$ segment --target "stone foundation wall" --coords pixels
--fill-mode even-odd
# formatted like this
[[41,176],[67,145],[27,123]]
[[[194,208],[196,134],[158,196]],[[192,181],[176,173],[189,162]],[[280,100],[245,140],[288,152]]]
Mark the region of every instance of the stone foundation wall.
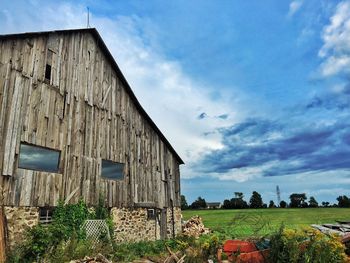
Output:
[[[175,207],[173,208],[174,214],[174,224],[175,236],[181,234],[182,230],[181,220],[182,216],[181,212],[181,208],[177,207]],[[167,230],[168,238],[173,238],[173,234],[172,215],[172,210],[173,209],[169,208],[167,210]]]
[[[147,220],[147,208],[137,208],[133,209],[125,208],[112,208],[111,213],[115,229],[114,234],[116,242],[135,242],[145,240],[156,240],[160,239],[160,224],[158,220],[153,219]],[[175,236],[181,233],[181,209],[176,207],[174,210],[174,222]],[[172,209],[168,208],[167,211],[167,234],[168,238],[173,238],[172,215]]]
[[111,213],[115,229],[114,234],[116,242],[135,242],[145,240],[156,240],[160,238],[160,232],[159,223],[154,219],[147,220],[147,208],[137,208],[133,209],[123,208],[112,208]]
[[[111,213],[114,225],[115,226],[114,235],[117,242],[126,242],[124,241],[134,242],[146,240],[156,240],[160,239],[160,223],[155,219],[148,219],[147,208],[137,208],[133,209],[125,208],[112,208]],[[25,230],[38,224],[39,222],[39,207],[11,207],[5,206],[4,209],[7,223],[8,241],[8,245],[11,247],[23,240],[23,235]],[[174,207],[174,222],[175,236],[181,233],[181,209],[177,207]],[[172,213],[172,208],[167,208],[167,234],[168,238],[173,238]]]
[[38,224],[39,220],[39,208],[35,207],[11,207],[5,206],[4,209],[5,214],[7,223],[8,243],[9,246],[12,247],[16,244],[23,240],[23,235],[25,230]]

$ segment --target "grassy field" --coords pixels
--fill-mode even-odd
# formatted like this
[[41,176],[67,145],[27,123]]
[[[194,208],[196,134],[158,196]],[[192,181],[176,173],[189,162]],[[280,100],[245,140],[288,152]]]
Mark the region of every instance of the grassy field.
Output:
[[350,209],[340,208],[318,208],[296,209],[292,209],[255,209],[233,210],[187,210],[183,211],[184,220],[189,219],[192,215],[197,215],[201,216],[206,227],[221,232],[237,237],[258,236],[262,236],[270,233],[278,229],[283,224],[288,228],[298,228],[312,224],[335,223],[336,220],[350,220]]

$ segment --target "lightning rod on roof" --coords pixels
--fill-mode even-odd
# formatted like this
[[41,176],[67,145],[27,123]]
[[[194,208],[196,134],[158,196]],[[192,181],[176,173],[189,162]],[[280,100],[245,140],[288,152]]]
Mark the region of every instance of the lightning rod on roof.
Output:
[[90,23],[89,18],[89,7],[87,7],[87,28],[90,28],[90,24],[89,21]]

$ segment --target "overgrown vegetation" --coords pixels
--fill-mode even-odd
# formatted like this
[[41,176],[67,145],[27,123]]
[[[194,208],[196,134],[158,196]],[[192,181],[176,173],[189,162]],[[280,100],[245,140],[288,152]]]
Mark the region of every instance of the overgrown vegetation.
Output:
[[[94,250],[98,250],[98,245],[92,243],[88,240],[86,240],[86,234],[82,227],[83,223],[88,219],[105,219],[111,230],[113,229],[112,222],[107,209],[103,205],[103,200],[101,197],[98,206],[94,209],[89,209],[84,201],[80,200],[77,204],[72,204],[64,205],[63,201],[59,201],[58,205],[55,209],[53,215],[53,222],[48,225],[44,225],[40,224],[32,228],[27,230],[24,241],[13,249],[10,254],[8,261],[11,262],[32,262],[38,258],[45,258],[50,257],[50,262],[64,262],[66,256],[71,257],[82,255],[93,248]],[[101,239],[101,244],[105,241],[102,237]],[[99,244],[105,249],[106,246]],[[110,231],[112,235],[114,231]]]
[[[247,224],[249,224],[250,232],[249,239],[258,240],[265,236],[270,242],[269,262],[280,263],[289,262],[293,263],[330,262],[338,263],[345,262],[346,254],[346,248],[341,243],[336,236],[328,236],[309,228],[286,229],[282,226],[278,231],[272,230],[270,219],[264,213],[252,214],[240,212],[231,217],[227,224],[228,228],[217,228],[211,235],[204,235],[197,239],[191,237],[179,236],[175,239],[116,244],[111,240],[101,237],[100,241],[96,243],[86,238],[86,234],[82,229],[82,225],[86,219],[106,219],[113,234],[113,225],[108,211],[103,205],[103,198],[100,198],[98,206],[90,210],[82,200],[72,205],[65,205],[61,201],[53,214],[53,223],[49,225],[39,225],[29,230],[23,243],[14,249],[9,257],[8,262],[68,262],[74,259],[81,259],[87,256],[95,256],[100,253],[113,262],[129,262],[141,258],[147,258],[156,262],[164,261],[169,254],[168,248],[175,253],[181,251],[181,255],[186,255],[185,262],[200,263],[212,259],[215,263],[218,248],[222,246],[225,240],[240,237],[246,233]],[[215,214],[215,221],[223,218]],[[216,210],[221,213],[228,210]],[[218,223],[223,225],[222,221]]]
[[346,262],[345,246],[340,241],[338,237],[333,235],[327,235],[323,234],[318,231],[311,228],[307,228],[296,230],[281,227],[279,231],[271,236],[271,240],[270,261],[277,263],[324,263],[328,262],[337,263],[341,263]]
[[154,259],[158,262],[166,258],[169,254],[167,247],[174,251],[180,251],[186,254],[185,262],[197,263],[206,261],[209,259],[215,259],[217,249],[219,248],[223,241],[219,236],[214,234],[215,235],[204,235],[197,239],[191,237],[179,236],[175,239],[139,242],[133,243],[124,243],[116,245],[113,259],[117,262],[129,262],[136,259],[143,258]]
[[257,239],[262,237],[267,236],[267,233],[272,233],[273,231],[272,227],[268,218],[264,217],[264,213],[257,213],[252,215],[243,213],[236,213],[225,225],[221,225],[215,228],[215,233],[222,236],[223,239],[244,238],[248,237],[251,239]]

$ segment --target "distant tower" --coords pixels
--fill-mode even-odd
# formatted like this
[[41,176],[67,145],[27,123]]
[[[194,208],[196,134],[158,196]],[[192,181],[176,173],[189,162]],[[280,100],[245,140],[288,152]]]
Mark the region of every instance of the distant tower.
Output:
[[276,187],[277,201],[277,203],[278,201],[277,206],[280,206],[281,199],[280,196],[280,189],[278,185]]

